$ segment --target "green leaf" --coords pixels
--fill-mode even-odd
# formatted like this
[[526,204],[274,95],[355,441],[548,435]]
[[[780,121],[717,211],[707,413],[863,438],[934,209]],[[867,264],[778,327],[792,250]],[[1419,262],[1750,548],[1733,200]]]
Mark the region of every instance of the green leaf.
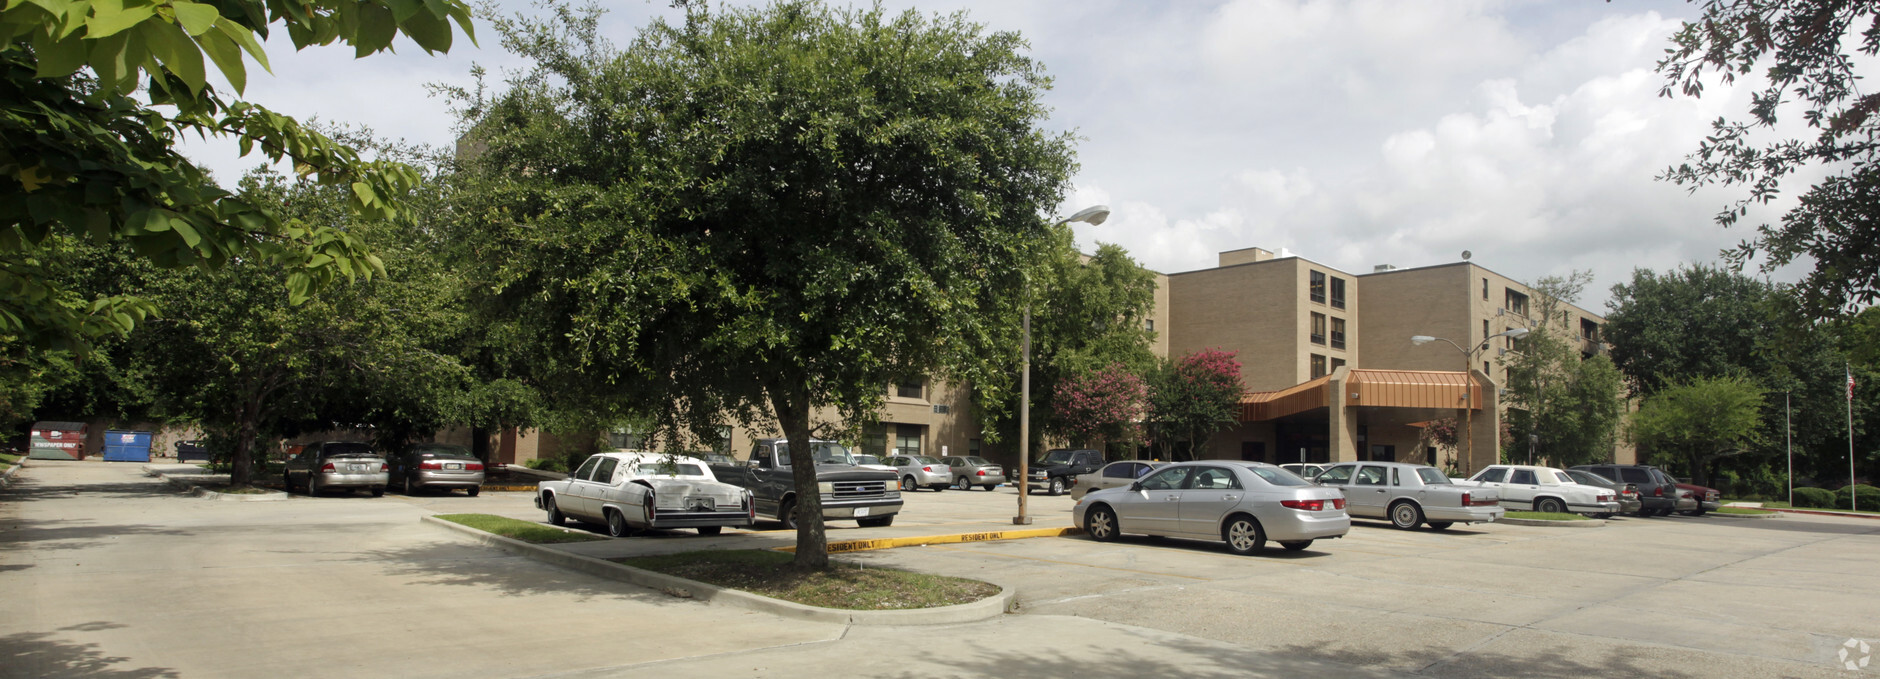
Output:
[[96,39],[107,37],[136,26],[154,15],[156,8],[155,4],[132,0],[131,6],[125,6],[124,0],[93,0],[91,5],[92,13],[86,24],[87,38]]
[[250,54],[263,68],[271,73],[271,69],[265,52],[256,40],[250,30],[226,18],[218,18],[215,23],[215,27]]
[[36,77],[45,78],[64,77],[75,72],[85,64],[88,56],[87,47],[83,39],[76,37],[54,40],[46,32],[36,32],[33,37],[32,45],[38,59],[37,64]]
[[448,21],[430,12],[418,12],[399,26],[403,31],[429,53],[447,52],[451,46],[453,34]]
[[[237,93],[241,93],[245,87],[245,65],[239,46],[223,32],[211,30],[198,36],[197,41],[203,52],[207,54],[234,88]],[[247,149],[243,148],[243,155],[247,154]]]
[[361,204],[365,206],[370,206],[379,201],[377,195],[369,183],[363,182],[354,182],[351,186],[353,192]]
[[183,0],[174,0],[172,6],[177,20],[190,36],[199,36],[213,28],[220,15],[215,7],[205,4]]
[[180,236],[189,248],[194,249],[202,242],[202,238],[196,229],[185,219],[177,217],[169,220],[169,226]]
[[175,75],[191,88],[192,94],[199,94],[206,84],[202,52],[181,27],[167,22],[152,21],[143,24],[137,29],[152,53],[160,60],[168,71]]
[[352,40],[355,48],[355,58],[362,58],[383,50],[389,46],[397,33],[398,24],[391,9],[373,4],[359,4],[359,10],[357,31]]

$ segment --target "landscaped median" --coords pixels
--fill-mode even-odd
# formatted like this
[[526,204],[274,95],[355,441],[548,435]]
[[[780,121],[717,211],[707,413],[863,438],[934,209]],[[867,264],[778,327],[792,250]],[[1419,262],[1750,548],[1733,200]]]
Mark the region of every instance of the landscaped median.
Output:
[[[952,624],[994,618],[1012,609],[1015,595],[1010,588],[972,580],[842,564],[828,573],[805,576],[783,575],[791,555],[775,550],[711,550],[663,556],[604,559],[577,554],[502,534],[541,538],[544,534],[527,531],[516,524],[567,533],[549,526],[488,515],[462,514],[423,517],[421,521],[468,535],[479,542],[535,560],[597,576],[650,588],[676,597],[696,599],[798,619],[845,624],[890,625]],[[727,584],[762,590],[758,594]],[[587,539],[607,539],[582,533]],[[799,603],[811,601],[829,606]]]
[[1603,526],[1606,522],[1601,519],[1594,519],[1583,515],[1570,513],[1523,511],[1514,510],[1505,512],[1504,517],[1495,522],[1513,525],[1530,526],[1582,528]]
[[1779,512],[1743,507],[1724,506],[1708,513],[1715,515],[1736,518],[1767,518],[1779,516]]

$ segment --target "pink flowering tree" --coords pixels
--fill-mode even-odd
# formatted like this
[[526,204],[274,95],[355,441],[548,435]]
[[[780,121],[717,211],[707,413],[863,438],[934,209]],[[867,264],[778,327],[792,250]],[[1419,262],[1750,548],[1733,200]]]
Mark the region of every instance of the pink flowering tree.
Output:
[[1184,443],[1188,458],[1205,448],[1212,435],[1235,424],[1240,400],[1245,390],[1240,378],[1241,365],[1234,352],[1208,348],[1165,363],[1150,375],[1146,420],[1150,442],[1161,452],[1158,456],[1173,459]]
[[1098,440],[1124,440],[1136,438],[1137,422],[1142,418],[1147,390],[1144,381],[1119,362],[1105,367],[1059,381],[1054,392],[1053,405],[1056,429],[1076,446],[1087,446]]

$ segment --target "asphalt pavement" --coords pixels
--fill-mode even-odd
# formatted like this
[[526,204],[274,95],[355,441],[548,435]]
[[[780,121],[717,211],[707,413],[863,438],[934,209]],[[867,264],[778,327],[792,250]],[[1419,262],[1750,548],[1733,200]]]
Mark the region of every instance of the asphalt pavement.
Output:
[[[1880,521],[1832,517],[1619,519],[1592,531],[1492,525],[1411,533],[1362,520],[1345,539],[1324,541],[1303,552],[1236,557],[1209,543],[1145,539],[1103,544],[1075,537],[913,547],[851,554],[842,559],[985,579],[1017,590],[1021,612],[983,623],[919,627],[858,627],[797,621],[703,603],[567,571],[489,549],[417,520],[428,513],[482,512],[540,521],[526,494],[294,497],[284,502],[218,502],[189,497],[142,474],[139,464],[33,461],[0,495],[0,677],[310,677],[376,675],[412,677],[994,676],[1344,676],[1527,677],[1635,675],[1661,677],[1861,676],[1839,668],[1845,640],[1880,638],[1880,598],[1872,581],[1880,557]],[[1005,489],[912,493],[894,527],[873,530],[832,523],[831,539],[892,537],[1010,528],[1017,497]],[[683,531],[568,547],[611,555],[790,544],[792,536],[761,527],[708,539]],[[1068,523],[1070,498],[1033,497],[1037,527]]]

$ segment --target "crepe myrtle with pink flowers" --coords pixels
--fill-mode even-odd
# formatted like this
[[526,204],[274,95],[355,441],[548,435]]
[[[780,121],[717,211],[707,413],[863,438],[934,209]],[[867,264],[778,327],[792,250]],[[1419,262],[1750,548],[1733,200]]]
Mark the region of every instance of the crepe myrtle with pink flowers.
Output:
[[1053,404],[1057,429],[1076,446],[1082,447],[1098,440],[1114,441],[1138,439],[1138,423],[1142,418],[1148,390],[1143,380],[1119,362],[1106,367],[1073,376],[1060,382],[1055,389]]

